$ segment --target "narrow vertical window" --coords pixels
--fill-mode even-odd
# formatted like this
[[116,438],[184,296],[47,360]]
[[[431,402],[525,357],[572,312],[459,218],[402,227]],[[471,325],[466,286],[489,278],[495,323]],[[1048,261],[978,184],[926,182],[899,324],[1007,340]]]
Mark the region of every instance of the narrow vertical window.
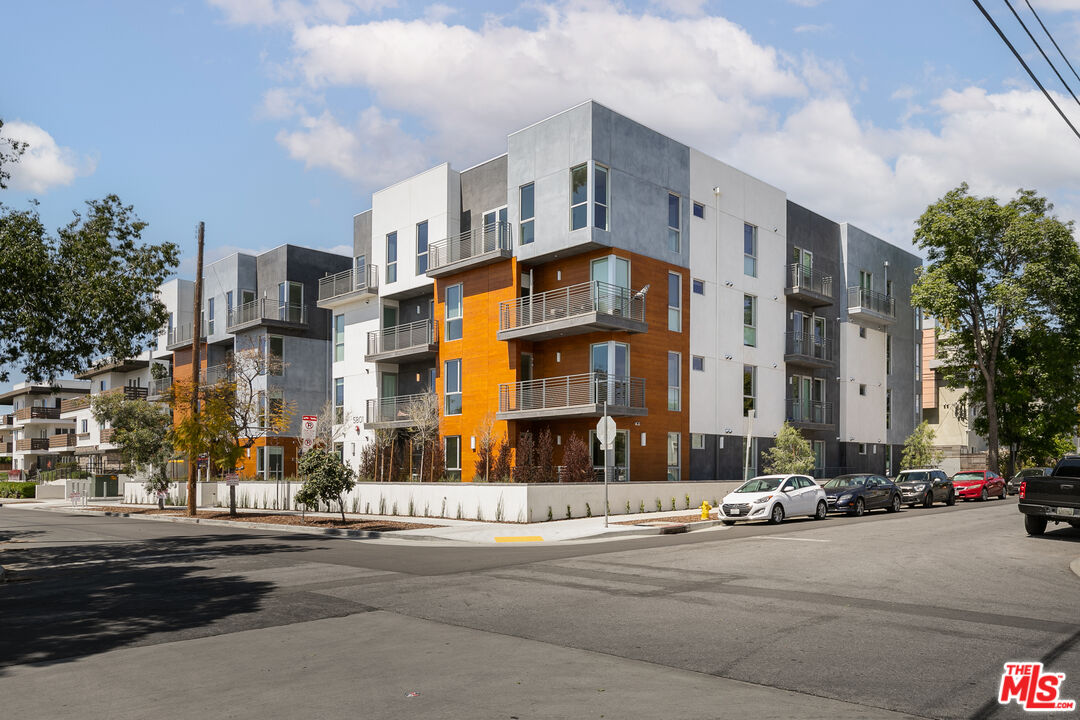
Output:
[[461,359],[444,361],[444,375],[445,415],[460,415],[462,411],[462,392]]
[[344,423],[344,378],[334,378],[334,423],[339,425]]
[[213,335],[215,331],[215,297],[208,297],[208,324],[207,331],[209,335]]
[[226,291],[226,317],[227,325],[231,324],[230,321],[233,309],[233,301],[234,295],[233,291]]
[[600,165],[594,165],[594,227],[604,230],[608,230],[608,169]]
[[751,277],[757,277],[757,227],[744,223],[744,274]]
[[389,283],[395,282],[397,278],[397,231],[386,234],[386,282]]
[[445,466],[448,478],[460,479],[461,473],[461,436],[445,436],[444,450]]
[[416,229],[416,274],[421,275],[426,274],[428,267],[428,222],[426,220],[417,224]]
[[450,341],[462,339],[463,310],[462,305],[462,284],[456,284],[446,287],[445,304],[445,316],[446,340]]
[[519,241],[521,245],[531,244],[535,238],[534,218],[535,212],[534,192],[535,188],[533,182],[520,187],[520,224]]
[[756,347],[756,297],[751,295],[744,295],[744,346]]
[[367,279],[367,274],[366,255],[359,255],[354,258],[353,290],[358,290],[366,288],[368,284]]
[[887,388],[885,399],[885,420],[886,430],[891,429],[891,424],[892,404],[891,400],[892,396],[892,390]]
[[588,192],[587,181],[588,171],[587,164],[582,164],[570,169],[570,230],[584,229],[587,225],[587,200]]
[[345,360],[345,318],[344,314],[334,315],[334,362],[340,362]]
[[886,374],[892,374],[892,335],[886,332],[885,337],[885,356]]
[[681,353],[677,352],[668,352],[668,411],[679,411],[681,408]]
[[268,350],[269,354],[267,360],[268,371],[270,375],[277,376],[283,376],[285,371],[284,352],[284,340],[282,336],[276,336],[272,335],[268,337]]
[[681,301],[681,276],[676,273],[669,273],[668,294],[668,330],[674,332],[681,332],[682,328]]
[[743,408],[743,412],[744,416],[749,415],[749,411],[754,410],[756,397],[756,367],[749,365],[744,365],[743,374],[743,389],[744,393]]
[[681,207],[680,196],[669,192],[668,197],[668,249],[673,252],[678,253],[681,251]]
[[667,480],[676,482],[680,480],[681,460],[681,433],[677,432],[669,432],[667,436]]
[[703,204],[697,202],[693,202],[693,216],[704,220],[705,212],[705,208]]

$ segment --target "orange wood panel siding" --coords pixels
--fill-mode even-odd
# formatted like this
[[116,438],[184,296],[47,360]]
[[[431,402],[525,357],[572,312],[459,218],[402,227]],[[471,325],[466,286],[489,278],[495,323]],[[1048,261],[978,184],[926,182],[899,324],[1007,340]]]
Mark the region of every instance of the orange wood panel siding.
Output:
[[936,343],[935,328],[923,328],[921,339],[922,346],[921,355],[921,384],[922,408],[936,408],[938,403],[936,381],[936,371],[930,368],[931,361],[935,359],[936,351]]

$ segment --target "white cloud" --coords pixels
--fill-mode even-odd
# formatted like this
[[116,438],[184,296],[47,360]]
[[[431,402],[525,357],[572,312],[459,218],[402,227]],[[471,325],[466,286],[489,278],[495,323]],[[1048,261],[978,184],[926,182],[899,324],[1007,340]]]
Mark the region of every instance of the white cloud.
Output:
[[788,0],[791,4],[799,6],[808,8],[815,7],[821,4],[825,0]]
[[650,0],[651,5],[676,15],[695,17],[701,16],[704,12],[704,6],[708,0]]
[[457,9],[442,3],[435,3],[426,7],[424,11],[424,17],[428,22],[437,23],[443,23],[452,16],[458,13]]
[[1080,11],[1080,0],[1033,0],[1033,5],[1040,10],[1045,10],[1053,12],[1068,11]]
[[370,13],[396,5],[396,0],[207,0],[210,4],[219,8],[225,15],[227,21],[234,24],[263,26],[278,25],[300,25],[315,22],[346,23],[355,13]]
[[821,33],[830,31],[832,28],[832,24],[803,24],[795,27],[793,31],[800,34],[807,33]]
[[11,174],[9,189],[42,194],[52,187],[71,184],[77,176],[93,174],[97,161],[87,156],[81,156],[70,148],[59,146],[49,133],[37,125],[18,121],[4,122],[2,133],[5,137],[28,143],[28,147],[17,163],[4,166]]

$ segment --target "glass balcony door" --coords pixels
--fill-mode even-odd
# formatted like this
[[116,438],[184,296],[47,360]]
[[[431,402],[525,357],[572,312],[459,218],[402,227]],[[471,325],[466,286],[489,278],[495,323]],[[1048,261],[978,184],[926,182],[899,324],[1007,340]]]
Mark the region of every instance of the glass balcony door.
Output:
[[591,345],[591,365],[590,370],[594,375],[594,398],[597,403],[607,402],[612,405],[629,405],[629,347],[626,343],[609,342]]

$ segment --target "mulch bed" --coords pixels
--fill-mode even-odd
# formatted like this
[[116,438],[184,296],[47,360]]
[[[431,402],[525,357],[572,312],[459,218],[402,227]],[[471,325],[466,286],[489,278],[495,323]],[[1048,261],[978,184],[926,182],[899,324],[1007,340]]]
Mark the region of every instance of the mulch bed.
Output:
[[[376,531],[380,532],[440,527],[436,525],[376,519],[350,519],[343,523],[338,519],[323,517],[308,517],[304,522],[299,515],[267,513],[239,513],[237,517],[230,517],[228,511],[218,511],[198,510],[196,516],[201,519],[208,519],[310,527]],[[161,515],[187,517],[186,510],[171,508],[166,509],[118,506],[89,506],[85,509],[105,512],[122,513],[133,515]]]
[[[693,514],[668,517],[658,517],[654,519],[648,519],[644,518],[636,521],[623,521],[610,524],[635,526],[656,523],[688,523],[701,521],[701,513],[699,511]],[[714,513],[710,513],[710,519],[716,519]]]

